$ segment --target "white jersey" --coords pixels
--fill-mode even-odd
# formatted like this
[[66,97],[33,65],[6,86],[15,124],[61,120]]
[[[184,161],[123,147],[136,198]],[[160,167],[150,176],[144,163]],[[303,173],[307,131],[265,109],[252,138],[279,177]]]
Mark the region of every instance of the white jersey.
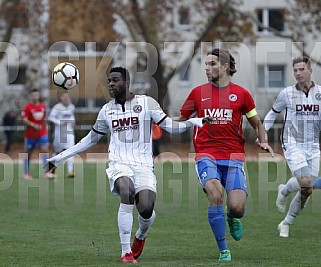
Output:
[[96,122],[93,127],[93,130],[98,133],[104,134],[110,131],[111,134],[109,148],[109,160],[113,162],[136,165],[147,166],[153,166],[152,149],[152,137],[151,133],[152,127],[152,121],[159,124],[166,119],[167,116],[156,101],[152,98],[144,95],[131,95],[130,99],[127,100],[123,106],[114,100],[112,100],[103,106],[98,115]]
[[304,92],[295,85],[283,89],[279,94],[271,110],[264,119],[264,124],[267,131],[272,125],[277,114],[285,110],[284,121],[281,138],[282,144],[284,148],[287,144],[291,145],[295,144],[304,149],[319,148],[320,121],[321,103],[321,86],[313,84],[307,93]]
[[48,120],[54,123],[54,147],[56,152],[61,152],[60,150],[66,149],[75,144],[74,137],[74,133],[75,117],[74,113],[75,111],[75,107],[72,103],[66,106],[61,103],[57,103],[52,109],[49,115]]

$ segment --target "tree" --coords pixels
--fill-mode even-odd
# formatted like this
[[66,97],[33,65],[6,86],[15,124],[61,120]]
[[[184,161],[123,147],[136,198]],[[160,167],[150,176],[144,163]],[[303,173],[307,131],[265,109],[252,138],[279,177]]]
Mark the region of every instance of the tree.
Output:
[[[260,26],[266,29],[258,20],[256,14],[251,13],[241,9],[243,0],[220,0],[214,1],[210,0],[168,1],[145,0],[140,1],[136,0],[116,0],[114,3],[114,8],[119,20],[123,23],[131,40],[135,42],[144,42],[152,44],[156,48],[157,54],[157,68],[152,77],[157,81],[158,91],[152,92],[152,95],[158,99],[165,110],[170,102],[167,96],[167,86],[176,71],[185,70],[189,62],[195,55],[200,46],[201,42],[214,42],[218,41],[243,42],[247,39],[251,41],[255,40],[255,36],[254,27]],[[304,42],[306,33],[319,33],[321,29],[321,1],[307,0],[284,0],[287,2],[285,16],[290,31],[290,35],[279,32],[275,29],[267,28],[277,36],[290,39],[294,42],[303,41],[302,54],[308,55]],[[170,41],[193,42],[193,47],[187,57],[176,66],[178,60],[174,61],[167,58],[164,52],[164,41]],[[191,20],[188,35],[176,27],[177,21],[175,17],[181,8],[185,8],[191,12],[190,17]],[[316,59],[314,61],[318,63]]]
[[4,17],[7,22],[7,32],[10,33],[10,39],[8,33],[6,42],[10,42],[12,32],[14,28],[18,28],[22,29],[21,33],[29,37],[27,38],[22,38],[19,47],[15,47],[19,50],[19,59],[18,57],[19,68],[25,67],[26,72],[25,83],[25,90],[21,92],[17,93],[6,92],[3,96],[2,100],[8,105],[14,106],[7,101],[11,99],[14,101],[14,105],[16,109],[21,109],[28,99],[28,93],[30,89],[37,88],[43,91],[43,96],[46,96],[46,90],[48,90],[48,86],[47,79],[43,78],[48,76],[48,70],[46,62],[46,58],[48,43],[47,33],[49,4],[49,0],[14,0],[10,1],[5,1],[7,10]]
[[321,1],[307,0],[284,0],[287,4],[284,13],[284,17],[286,25],[287,31],[281,32],[274,28],[263,25],[257,18],[255,14],[248,12],[239,10],[232,7],[236,13],[240,13],[249,18],[256,27],[260,27],[267,30],[272,33],[276,36],[281,37],[285,39],[290,39],[303,56],[308,56],[316,65],[321,66],[321,63],[318,58],[314,58],[308,51],[311,50],[307,47],[310,45],[306,42],[311,42],[311,39],[315,41],[319,41],[319,36],[321,29]]
[[[6,53],[7,48],[9,43],[11,43],[12,35],[14,28],[20,27],[26,23],[28,16],[28,12],[24,1],[16,0],[2,0],[0,3],[0,62],[2,61]],[[13,110],[17,109],[19,110],[25,100],[20,94],[8,92],[8,91],[3,92],[3,86],[2,88],[0,103],[0,113],[2,114],[9,109]]]
[[5,54],[5,52],[7,48],[8,43],[10,43],[13,29],[15,27],[21,23],[23,18],[26,14],[22,4],[21,6],[20,0],[3,0],[0,4],[0,57],[0,61],[1,61]]
[[2,101],[8,105],[7,99],[15,99],[15,106],[21,107],[27,99],[27,91],[31,88],[38,88],[43,90],[42,96],[47,97],[49,86],[47,77],[50,77],[47,59],[47,53],[49,46],[54,42],[62,40],[77,44],[89,41],[95,41],[100,43],[100,51],[103,47],[103,41],[106,45],[110,39],[114,39],[114,34],[112,30],[113,23],[112,12],[109,1],[95,0],[90,1],[82,0],[71,0],[67,1],[61,0],[0,0],[0,61],[4,57],[8,44],[12,42],[11,40],[13,29],[17,28],[24,29],[20,31],[26,38],[20,38],[19,55],[19,64],[26,66],[26,80],[25,89],[22,93],[26,97],[21,97],[21,92],[14,98],[14,92],[5,91],[2,95]]
[[[42,56],[47,48],[47,29],[48,7],[48,0],[32,0],[28,1],[22,0],[5,0],[1,2],[0,17],[0,37],[2,41],[0,51],[0,61],[3,57],[8,45],[11,41],[12,33],[14,28],[20,28],[25,29],[29,37],[26,43],[28,56],[27,77],[27,87],[37,86],[42,85],[38,83],[42,81],[44,76],[41,70],[44,63]],[[20,56],[24,55],[26,51],[19,51]]]
[[[127,29],[132,41],[137,42],[143,42],[151,44],[156,48],[157,62],[157,67],[155,72],[152,76],[157,82],[158,91],[152,91],[151,95],[157,99],[166,111],[169,101],[167,91],[168,84],[176,71],[185,70],[191,59],[193,58],[200,47],[201,42],[228,41],[238,41],[253,36],[252,23],[246,16],[239,12],[235,12],[235,9],[242,4],[242,0],[221,0],[217,1],[207,0],[193,0],[184,2],[167,0],[162,1],[148,0],[143,1],[133,0],[118,0],[114,2],[114,8],[119,20],[122,21]],[[177,61],[167,58],[164,52],[164,42],[169,40],[179,42],[193,42],[192,48],[183,60],[182,59],[177,67]],[[186,35],[186,31],[181,31],[176,27],[178,26],[174,15],[182,11],[191,13],[187,14],[190,19],[188,35]],[[147,55],[148,60],[152,58]],[[178,43],[177,46],[182,45]]]
[[111,1],[99,0],[90,0],[92,1],[84,0],[52,0],[50,3],[50,13],[48,33],[49,44],[60,40],[74,42],[76,43],[93,42],[107,46],[108,42],[115,39],[115,33],[113,29],[114,20]]
[[295,41],[303,41],[306,37],[306,33],[311,34],[314,38],[318,38],[321,30],[321,0],[285,0],[288,2],[287,19],[289,24],[289,28],[292,33],[292,39]]
[[[114,18],[112,14],[116,14],[118,22],[122,22],[127,32],[119,32],[118,40],[128,40],[149,43],[156,49],[157,65],[152,76],[157,82],[158,91],[153,91],[152,95],[158,99],[162,106],[166,109],[169,103],[167,88],[169,82],[177,71],[184,71],[191,60],[199,50],[201,42],[214,42],[218,41],[243,42],[247,39],[252,42],[255,38],[254,27],[260,24],[255,15],[242,9],[243,0],[200,0],[178,1],[165,0],[161,1],[151,0],[114,0],[111,5],[111,1],[99,0],[88,1],[84,0],[52,0],[0,0],[0,40],[5,43],[0,43],[0,61],[6,49],[5,44],[10,42],[12,29],[18,25],[27,23],[30,31],[30,42],[28,46],[32,59],[28,61],[28,72],[30,76],[27,84],[34,86],[30,83],[42,80],[44,74],[39,71],[39,54],[44,53],[50,44],[55,41],[62,40],[73,42],[95,41],[102,43],[115,40],[115,34],[112,29]],[[287,4],[285,13],[290,33],[285,34],[269,28],[275,35],[290,39],[294,42],[303,42],[302,53],[308,54],[304,41],[307,32],[314,36],[321,31],[321,1],[307,0],[284,0]],[[180,60],[181,43],[177,43],[170,56],[164,52],[165,41],[182,42],[191,42],[193,48],[188,50],[184,57]],[[189,14],[190,21],[188,31],[183,31],[177,27],[177,16],[180,12]],[[149,56],[140,56],[140,62],[144,62]],[[45,15],[50,13],[48,26]],[[130,40],[124,37],[130,35]],[[319,64],[317,59],[313,60]],[[45,35],[48,29],[48,36]]]
[[28,9],[28,22],[29,26],[27,43],[28,51],[28,58],[26,72],[26,89],[29,90],[33,88],[37,88],[43,91],[42,95],[49,89],[49,85],[46,78],[45,80],[43,77],[49,77],[47,62],[46,61],[47,57],[48,41],[48,29],[49,5],[49,0],[29,0],[27,5]]

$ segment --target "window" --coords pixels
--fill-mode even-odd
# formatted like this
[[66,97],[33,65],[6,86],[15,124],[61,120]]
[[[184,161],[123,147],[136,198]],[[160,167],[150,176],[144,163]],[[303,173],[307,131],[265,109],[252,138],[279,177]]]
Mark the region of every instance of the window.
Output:
[[184,26],[189,26],[190,24],[190,11],[188,7],[180,7],[179,12],[179,25]]
[[[257,16],[259,21],[266,27],[270,27],[276,30],[281,32],[284,31],[284,11],[280,9],[260,9],[258,10],[257,11]],[[264,30],[262,27],[258,26],[258,31],[267,33],[268,31],[269,30]]]
[[284,88],[285,86],[285,74],[286,66],[284,65],[260,65],[262,66],[258,66],[258,87],[261,88]]

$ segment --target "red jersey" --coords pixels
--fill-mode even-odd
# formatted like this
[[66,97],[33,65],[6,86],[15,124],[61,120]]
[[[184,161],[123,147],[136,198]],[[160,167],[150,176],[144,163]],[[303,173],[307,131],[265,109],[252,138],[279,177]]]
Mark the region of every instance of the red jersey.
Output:
[[206,83],[193,89],[187,98],[180,111],[182,117],[189,118],[193,113],[200,117],[210,116],[215,120],[210,124],[206,124],[202,127],[194,127],[194,136],[193,141],[196,153],[204,154],[204,153],[217,159],[234,159],[245,160],[244,144],[245,140],[243,137],[242,124],[242,116],[246,114],[255,108],[254,100],[248,91],[239,85],[232,83],[225,87],[217,87],[210,83]]
[[26,126],[25,137],[28,138],[38,138],[47,135],[47,129],[45,123],[46,112],[46,108],[44,104],[43,103],[39,103],[36,105],[32,103],[27,103],[22,112],[21,117],[27,119],[31,122],[41,125],[41,129],[40,130],[36,130],[36,129],[30,126]]

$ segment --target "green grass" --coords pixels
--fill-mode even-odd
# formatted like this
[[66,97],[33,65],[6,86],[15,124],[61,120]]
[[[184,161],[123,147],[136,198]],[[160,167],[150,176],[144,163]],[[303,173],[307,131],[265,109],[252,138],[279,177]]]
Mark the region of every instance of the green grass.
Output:
[[[277,225],[284,216],[277,212],[274,204],[276,195],[275,189],[278,183],[285,181],[285,177],[290,177],[284,163],[253,163],[246,164],[250,191],[246,214],[243,220],[244,233],[242,241],[236,242],[227,233],[227,240],[233,256],[232,263],[219,264],[217,261],[218,253],[214,239],[207,221],[207,201],[196,178],[193,164],[156,164],[155,172],[158,177],[157,218],[149,233],[144,252],[139,260],[139,266],[211,266],[215,265],[234,266],[320,266],[319,249],[321,244],[320,219],[320,192],[316,192],[306,208],[290,229],[290,238],[280,239],[276,230]],[[51,182],[41,178],[30,181],[26,181],[21,178],[21,166],[1,165],[0,172],[0,213],[0,266],[124,266],[120,261],[120,248],[117,224],[118,198],[110,193],[104,170],[104,164],[77,165],[75,179],[63,179],[62,168],[58,171],[59,177]],[[33,165],[31,173],[35,176],[39,171],[37,165]],[[137,228],[137,214],[135,214],[134,232]]]

